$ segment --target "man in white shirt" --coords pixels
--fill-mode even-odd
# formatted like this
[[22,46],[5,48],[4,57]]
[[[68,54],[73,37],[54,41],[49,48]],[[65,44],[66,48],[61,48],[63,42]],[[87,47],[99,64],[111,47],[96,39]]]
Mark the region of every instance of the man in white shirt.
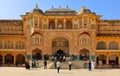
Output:
[[95,62],[93,61],[91,61],[91,70],[93,71],[95,68]]
[[57,69],[57,73],[59,73],[60,67],[60,61],[57,61],[56,63]]
[[72,61],[70,60],[68,61],[69,69],[71,72]]

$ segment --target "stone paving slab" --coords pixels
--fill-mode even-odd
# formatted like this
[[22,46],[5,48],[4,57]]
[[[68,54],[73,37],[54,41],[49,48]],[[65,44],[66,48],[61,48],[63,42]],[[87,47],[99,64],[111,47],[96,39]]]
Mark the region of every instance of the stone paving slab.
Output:
[[67,69],[61,69],[59,74],[58,74],[56,69],[46,69],[48,70],[41,69],[27,70],[25,68],[19,67],[0,67],[0,76],[120,76],[120,69],[96,69],[93,71],[88,71],[88,69],[72,69],[72,71],[70,71]]

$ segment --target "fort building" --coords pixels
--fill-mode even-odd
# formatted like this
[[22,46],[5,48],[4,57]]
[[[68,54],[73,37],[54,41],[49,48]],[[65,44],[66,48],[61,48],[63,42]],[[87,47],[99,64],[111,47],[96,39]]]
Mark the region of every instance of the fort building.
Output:
[[22,64],[28,59],[35,59],[39,60],[43,59],[43,56],[46,55],[51,56],[57,54],[63,54],[67,56],[69,56],[73,55],[76,59],[85,61],[88,60],[95,60],[96,64],[108,65],[112,63],[116,64],[116,65],[120,64],[120,20],[103,20],[101,19],[101,15],[98,15],[85,7],[82,7],[77,13],[75,10],[71,9],[67,6],[66,8],[60,8],[62,7],[56,8],[52,7],[52,8],[45,11],[43,12],[36,4],[36,7],[31,11],[23,15],[19,15],[21,16],[21,20],[0,20],[0,61],[4,64],[15,64],[17,60],[18,64]]

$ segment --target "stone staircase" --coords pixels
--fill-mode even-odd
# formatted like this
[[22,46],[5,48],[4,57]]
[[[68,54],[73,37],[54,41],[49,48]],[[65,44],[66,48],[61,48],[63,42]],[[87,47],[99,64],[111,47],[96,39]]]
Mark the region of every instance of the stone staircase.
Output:
[[[73,65],[72,63],[72,69],[80,69],[82,67],[80,66],[81,64],[76,61],[72,61]],[[69,62],[61,62],[60,67],[62,69],[68,69],[69,68],[68,63]],[[54,63],[53,65],[51,65],[50,69],[55,69]],[[80,64],[80,65],[79,66],[79,64]]]

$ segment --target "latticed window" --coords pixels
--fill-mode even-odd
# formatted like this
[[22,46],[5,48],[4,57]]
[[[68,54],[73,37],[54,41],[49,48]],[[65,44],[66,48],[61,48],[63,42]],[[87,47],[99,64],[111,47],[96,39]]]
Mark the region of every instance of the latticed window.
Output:
[[5,44],[5,49],[13,49],[13,42],[11,41],[6,41]]
[[113,41],[109,43],[109,50],[118,50],[118,45],[119,47],[118,42]]
[[87,23],[88,19],[86,18],[83,19],[84,23],[83,28],[87,28]]
[[84,34],[80,36],[79,41],[80,44],[90,44],[90,37],[86,34]]
[[16,49],[24,49],[25,47],[24,42],[20,41],[19,41],[17,42],[16,43]]
[[66,24],[66,29],[72,29],[72,22],[71,21],[67,21]]
[[98,50],[102,50],[106,49],[106,43],[102,41],[101,41],[97,43],[97,48]]
[[34,18],[34,28],[39,28],[38,21],[39,23],[38,19],[39,20],[38,18]]
[[50,21],[49,24],[49,29],[55,29],[55,22],[54,21]]
[[42,42],[42,37],[39,35],[34,35],[32,38],[32,43],[35,44],[41,44]]

